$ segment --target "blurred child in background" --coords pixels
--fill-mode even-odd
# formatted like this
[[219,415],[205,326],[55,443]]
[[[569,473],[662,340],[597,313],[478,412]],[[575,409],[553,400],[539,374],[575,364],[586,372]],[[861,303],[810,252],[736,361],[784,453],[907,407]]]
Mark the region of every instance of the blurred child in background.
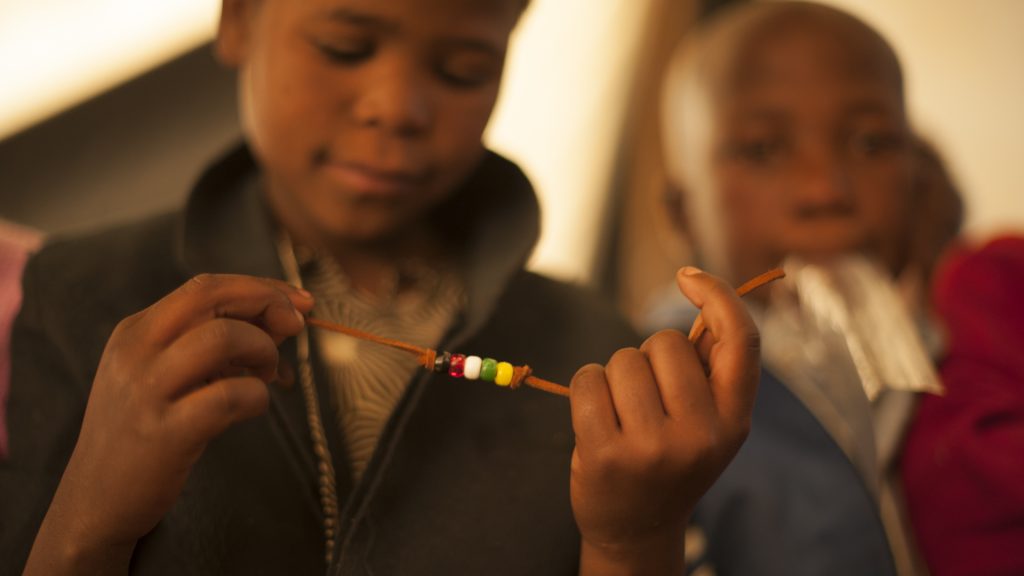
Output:
[[[682,195],[691,238],[703,265],[737,283],[772,266],[785,264],[791,278],[752,307],[764,338],[764,369],[750,439],[719,481],[698,505],[694,522],[705,532],[707,547],[701,560],[723,574],[914,574],[921,568],[903,510],[896,465],[905,429],[920,391],[938,391],[928,345],[935,337],[921,302],[928,270],[959,225],[959,203],[952,204],[952,227],[923,220],[918,211],[933,192],[924,178],[923,154],[908,125],[900,64],[888,43],[862,21],[835,9],[804,2],[747,3],[725,11],[681,45],[667,77],[665,139],[671,176]],[[936,200],[937,211],[951,208]]]

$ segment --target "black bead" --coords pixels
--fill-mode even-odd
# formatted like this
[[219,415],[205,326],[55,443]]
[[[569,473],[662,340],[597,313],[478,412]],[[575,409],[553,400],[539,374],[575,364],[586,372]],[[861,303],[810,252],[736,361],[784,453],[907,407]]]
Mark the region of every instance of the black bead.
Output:
[[434,365],[434,371],[440,373],[447,373],[450,365],[451,355],[448,351],[443,352],[443,353],[436,355]]

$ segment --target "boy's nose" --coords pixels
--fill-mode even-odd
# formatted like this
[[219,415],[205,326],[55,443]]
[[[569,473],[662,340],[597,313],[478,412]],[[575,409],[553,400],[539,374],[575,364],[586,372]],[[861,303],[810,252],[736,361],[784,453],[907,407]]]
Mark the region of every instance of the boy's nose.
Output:
[[426,87],[416,77],[412,71],[392,70],[373,78],[354,104],[353,114],[357,123],[363,126],[375,127],[400,136],[414,136],[426,130],[430,124],[430,107]]
[[805,155],[797,169],[796,204],[802,216],[833,215],[850,211],[855,206],[849,172],[840,157],[830,153],[819,152]]

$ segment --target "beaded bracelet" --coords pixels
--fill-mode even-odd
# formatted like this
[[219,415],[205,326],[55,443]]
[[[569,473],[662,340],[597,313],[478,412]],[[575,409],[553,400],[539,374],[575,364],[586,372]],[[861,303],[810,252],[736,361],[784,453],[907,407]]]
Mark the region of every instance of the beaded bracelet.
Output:
[[[473,355],[455,354],[445,351],[440,352],[400,341],[383,337],[346,326],[310,317],[306,321],[312,326],[399,349],[417,355],[419,365],[428,370],[442,374],[446,373],[452,377],[491,382],[499,386],[517,390],[522,384],[550,393],[567,397],[570,395],[569,387],[545,380],[532,375],[532,370],[528,365],[516,366],[511,363]],[[756,277],[740,286],[735,292],[742,297],[754,289],[786,276],[781,269],[773,269]],[[687,338],[695,344],[707,330],[702,315],[698,314]]]

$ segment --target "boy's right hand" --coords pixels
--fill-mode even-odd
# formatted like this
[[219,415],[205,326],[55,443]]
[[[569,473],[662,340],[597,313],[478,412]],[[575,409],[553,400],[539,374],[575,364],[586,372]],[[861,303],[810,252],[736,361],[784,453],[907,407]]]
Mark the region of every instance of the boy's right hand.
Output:
[[267,385],[277,378],[278,344],[303,329],[303,315],[313,307],[312,296],[281,281],[241,276],[199,275],[147,309],[123,320],[115,329],[103,353],[86,408],[79,438],[34,546],[26,573],[35,567],[60,573],[63,567],[50,563],[61,558],[78,562],[77,569],[112,568],[128,560],[135,542],[153,528],[178,498],[191,469],[209,441],[235,423],[265,412],[269,400]]
[[684,574],[684,533],[696,503],[730,462],[749,432],[760,372],[759,333],[744,304],[729,285],[720,279],[691,268],[684,268],[676,275],[681,292],[701,309],[708,330],[695,346],[679,331],[667,330],[655,334],[638,349],[622,349],[605,366],[591,365],[579,369],[571,385],[572,418],[577,440],[571,467],[571,497],[574,514],[582,537],[580,574]]

